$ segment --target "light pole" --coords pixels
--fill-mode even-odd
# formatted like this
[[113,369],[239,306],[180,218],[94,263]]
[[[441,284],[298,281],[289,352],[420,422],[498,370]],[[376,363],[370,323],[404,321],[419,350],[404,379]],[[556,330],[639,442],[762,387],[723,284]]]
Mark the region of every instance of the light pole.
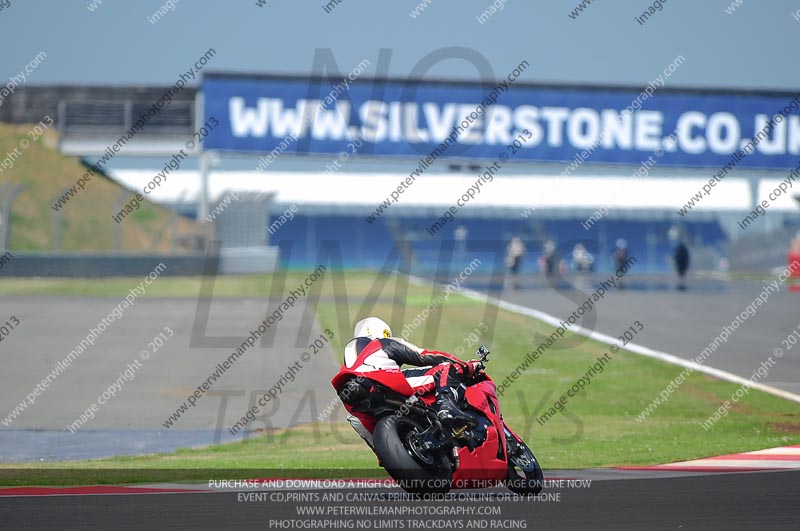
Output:
[[203,151],[200,156],[199,165],[201,185],[201,191],[198,203],[197,214],[197,219],[202,222],[206,222],[210,211],[209,202],[209,180],[211,168],[216,167],[220,164],[221,160],[217,152],[213,151]]

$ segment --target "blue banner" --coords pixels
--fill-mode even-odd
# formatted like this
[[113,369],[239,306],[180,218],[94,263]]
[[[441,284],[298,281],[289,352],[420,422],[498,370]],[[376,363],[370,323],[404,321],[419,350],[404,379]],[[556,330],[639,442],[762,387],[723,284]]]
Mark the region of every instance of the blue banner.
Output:
[[334,80],[213,75],[204,77],[202,88],[206,120],[213,115],[220,123],[205,140],[205,149],[260,153],[338,154],[344,151],[364,155],[425,158],[494,159],[526,129],[532,136],[515,154],[518,161],[584,162],[643,165],[649,160],[660,165],[696,167],[738,166],[756,168],[795,168],[800,154],[800,96],[775,93],[743,93],[665,90],[650,86],[645,90],[519,85],[505,80],[494,85],[430,82],[407,83],[401,80]]

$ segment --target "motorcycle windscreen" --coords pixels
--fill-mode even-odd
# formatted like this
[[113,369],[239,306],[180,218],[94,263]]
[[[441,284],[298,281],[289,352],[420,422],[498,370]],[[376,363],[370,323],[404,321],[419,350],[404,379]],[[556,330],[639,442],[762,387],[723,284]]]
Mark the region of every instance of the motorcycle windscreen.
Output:
[[350,340],[344,348],[344,363],[347,368],[352,368],[356,361],[359,353],[357,347],[357,338]]

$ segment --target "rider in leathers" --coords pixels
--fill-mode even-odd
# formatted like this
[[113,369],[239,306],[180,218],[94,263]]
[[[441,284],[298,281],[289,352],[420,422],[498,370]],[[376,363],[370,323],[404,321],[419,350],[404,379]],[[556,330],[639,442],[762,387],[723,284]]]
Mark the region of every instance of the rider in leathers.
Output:
[[[468,423],[471,418],[456,405],[463,397],[463,388],[462,384],[465,375],[473,375],[482,365],[476,360],[465,362],[452,355],[443,352],[426,350],[410,343],[403,339],[393,337],[389,325],[377,317],[370,317],[357,322],[354,329],[354,337],[345,347],[345,364],[350,368],[362,354],[367,354],[360,360],[356,371],[362,373],[367,377],[370,372],[379,371],[400,371],[401,365],[413,365],[418,369],[406,369],[401,371],[416,394],[423,394],[434,388],[436,394],[435,409],[441,422],[451,424]],[[372,436],[356,416],[349,414],[348,419],[353,427],[368,444],[372,445]]]

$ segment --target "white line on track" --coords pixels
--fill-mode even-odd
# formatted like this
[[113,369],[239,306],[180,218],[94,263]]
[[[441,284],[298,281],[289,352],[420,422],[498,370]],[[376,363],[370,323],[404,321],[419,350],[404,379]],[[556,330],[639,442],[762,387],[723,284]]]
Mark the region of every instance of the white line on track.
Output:
[[[800,403],[800,395],[747,379],[729,372],[688,360],[635,343],[628,343],[621,349],[707,374],[717,378],[761,391],[795,402]],[[502,309],[537,319],[556,327],[561,326],[561,320],[547,313],[528,307],[512,303],[466,288],[461,288],[458,293],[474,300],[495,305]],[[599,332],[590,330],[576,325],[576,327],[568,330],[606,344],[618,346],[616,338]],[[409,279],[416,284],[430,285],[430,281],[409,274]]]

